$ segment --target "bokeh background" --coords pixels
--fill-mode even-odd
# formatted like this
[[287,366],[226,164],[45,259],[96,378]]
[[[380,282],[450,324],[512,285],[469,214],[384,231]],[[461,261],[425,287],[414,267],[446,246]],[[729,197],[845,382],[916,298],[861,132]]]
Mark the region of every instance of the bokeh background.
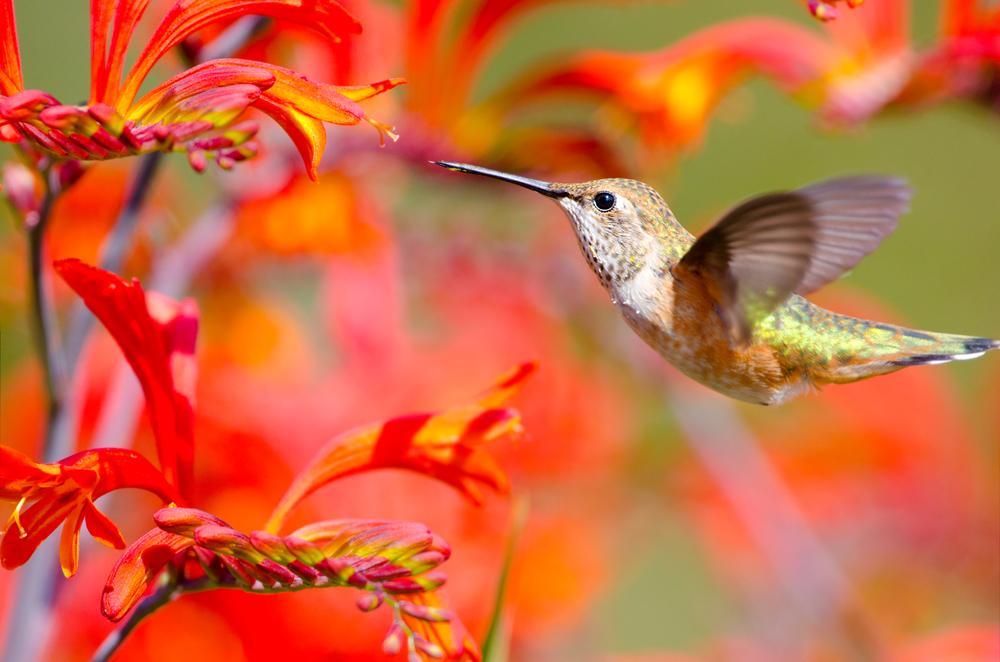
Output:
[[[582,49],[657,51],[721,21],[766,14],[824,34],[803,3],[784,0],[522,3],[483,40],[483,59],[446,58],[422,70],[415,63],[436,44],[415,41],[405,2],[344,2],[365,24],[365,33],[337,47],[281,23],[249,47],[247,55],[281,62],[318,80],[351,85],[402,75],[412,82],[366,105],[366,113],[396,126],[402,138],[379,149],[371,128],[332,127],[320,183],[310,183],[280,129],[265,125],[263,156],[228,173],[193,174],[182,156],[167,157],[135,234],[123,274],[174,296],[193,296],[201,308],[196,444],[197,504],[244,531],[259,527],[290,480],[324,441],[358,424],[463,402],[511,365],[537,358],[542,369],[517,398],[529,440],[493,449],[530,508],[508,594],[513,660],[997,660],[1000,646],[1000,357],[911,370],[809,396],[776,410],[729,402],[674,373],[631,335],[590,273],[561,210],[532,193],[426,166],[428,158],[463,159],[564,182],[616,175],[644,179],[664,195],[678,219],[697,235],[723,210],[748,196],[849,173],[892,173],[907,177],[917,193],[897,232],[848,276],[810,298],[835,310],[934,331],[1000,337],[1000,122],[984,105],[956,99],[926,107],[888,109],[867,121],[833,128],[771,81],[755,75],[725,94],[695,140],[654,150],[621,110],[568,97],[498,118],[489,103],[519,80]],[[359,613],[348,590],[261,597],[222,592],[185,597],[145,623],[119,653],[119,660],[377,659],[388,615]],[[421,476],[385,470],[344,480],[312,497],[299,518],[368,517],[423,521],[452,544],[448,587],[459,614],[480,642],[487,627],[510,525],[511,500],[490,495],[483,509]],[[0,219],[0,441],[35,456],[43,430],[44,397],[26,312],[26,238],[8,213]],[[78,0],[16,2],[24,82],[69,102],[88,96],[88,3]],[[126,444],[149,452],[152,437],[117,347],[101,329],[85,345],[80,446]],[[96,164],[61,202],[49,230],[51,256],[95,260],[139,162]],[[85,660],[111,628],[98,611],[101,586],[118,553],[90,544],[77,577],[59,584],[56,627],[43,655],[48,660]],[[870,0],[837,20],[890,3],[917,50],[940,41],[941,2]],[[131,542],[149,528],[155,501],[127,491],[102,501]],[[0,573],[0,617],[11,616],[16,573]],[[159,66],[147,87],[174,73],[169,60]],[[55,294],[63,312],[74,299],[64,286]],[[571,126],[578,142],[557,135]]]

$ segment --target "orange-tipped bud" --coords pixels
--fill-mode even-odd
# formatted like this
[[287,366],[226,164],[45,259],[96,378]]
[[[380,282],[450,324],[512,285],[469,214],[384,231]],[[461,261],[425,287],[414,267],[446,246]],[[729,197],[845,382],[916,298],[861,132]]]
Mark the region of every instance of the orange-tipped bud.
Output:
[[414,618],[430,622],[449,622],[453,617],[451,612],[442,608],[423,605],[418,605],[405,601],[400,600],[398,604],[402,612]]
[[382,649],[385,654],[392,656],[399,652],[406,637],[403,629],[398,622],[394,622],[387,633],[382,643]]
[[285,543],[284,539],[277,535],[261,531],[252,531],[249,537],[251,543],[253,547],[265,556],[272,560],[282,564],[287,564],[296,560],[296,556],[291,552]]
[[194,537],[197,543],[201,546],[222,555],[233,556],[253,564],[259,563],[266,558],[252,546],[249,536],[229,527],[209,524],[200,526],[194,530]]
[[152,516],[160,529],[190,538],[194,538],[196,529],[205,525],[213,525],[229,529],[227,524],[219,518],[206,512],[192,508],[184,508],[173,507],[160,509]]
[[356,603],[360,611],[369,612],[373,611],[382,605],[384,601],[384,594],[380,592],[376,591],[377,592],[367,593],[359,597]]

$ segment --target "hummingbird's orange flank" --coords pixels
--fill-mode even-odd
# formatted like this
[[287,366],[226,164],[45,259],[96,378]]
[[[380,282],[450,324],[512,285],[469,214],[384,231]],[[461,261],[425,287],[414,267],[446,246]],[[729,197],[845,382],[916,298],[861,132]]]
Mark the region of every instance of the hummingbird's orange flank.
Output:
[[822,385],[848,383],[912,366],[975,358],[1000,346],[999,340],[925,332],[832,313],[800,297],[842,276],[897,228],[899,216],[907,210],[911,192],[902,179],[878,176],[849,177],[822,182],[791,191],[758,196],[731,209],[697,240],[678,223],[660,195],[645,183],[624,179],[606,179],[574,184],[549,183],[465,164],[433,162],[454,171],[487,176],[519,185],[554,199],[567,214],[585,258],[629,326],[673,366],[696,381],[730,397],[751,403],[778,405]]

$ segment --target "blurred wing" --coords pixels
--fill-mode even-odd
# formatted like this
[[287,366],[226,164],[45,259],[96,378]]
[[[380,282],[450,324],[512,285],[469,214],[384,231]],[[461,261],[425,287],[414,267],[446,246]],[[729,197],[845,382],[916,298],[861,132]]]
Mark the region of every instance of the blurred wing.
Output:
[[884,177],[855,177],[827,181],[790,192],[764,195],[745,202],[730,211],[692,245],[675,269],[675,276],[683,279],[687,273],[702,276],[719,305],[719,311],[728,329],[733,347],[745,348],[749,344],[753,325],[771,312],[792,293],[806,294],[839,277],[855,265],[897,227],[899,216],[906,211],[911,192],[902,179]]

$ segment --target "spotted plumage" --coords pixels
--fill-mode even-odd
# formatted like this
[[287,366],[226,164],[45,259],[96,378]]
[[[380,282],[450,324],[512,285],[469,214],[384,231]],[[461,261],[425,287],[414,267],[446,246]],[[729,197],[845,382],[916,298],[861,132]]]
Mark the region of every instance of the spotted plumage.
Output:
[[906,211],[911,192],[902,180],[885,177],[856,177],[826,181],[789,192],[759,196],[734,207],[697,240],[678,223],[660,195],[645,183],[624,179],[607,179],[575,184],[552,184],[468,165],[438,162],[444,168],[510,181],[554,199],[567,214],[585,258],[629,326],[672,365],[691,378],[730,397],[752,403],[776,405],[827,384],[847,383],[892,372],[904,367],[975,358],[1000,345],[993,339],[923,332],[837,314],[810,303],[802,296],[843,275],[897,227],[899,216]]

